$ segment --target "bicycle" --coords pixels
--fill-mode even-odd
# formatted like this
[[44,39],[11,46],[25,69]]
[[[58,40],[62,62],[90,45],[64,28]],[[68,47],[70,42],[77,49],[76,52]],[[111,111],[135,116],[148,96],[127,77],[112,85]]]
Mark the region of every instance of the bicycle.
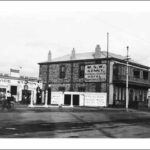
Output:
[[6,107],[7,110],[14,110],[15,106],[14,102],[13,101],[9,101],[5,99],[5,100],[2,101],[2,105],[1,108],[3,111]]

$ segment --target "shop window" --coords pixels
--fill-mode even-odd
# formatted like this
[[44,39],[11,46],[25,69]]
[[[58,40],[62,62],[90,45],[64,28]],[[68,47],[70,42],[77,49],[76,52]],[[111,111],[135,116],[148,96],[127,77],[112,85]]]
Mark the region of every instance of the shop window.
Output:
[[11,94],[13,95],[17,95],[17,86],[11,86]]
[[65,91],[65,87],[59,87],[58,90],[64,92]]
[[79,87],[78,90],[80,92],[85,92],[85,87]]
[[148,71],[143,71],[143,79],[148,80]]
[[140,78],[140,70],[136,69],[134,69],[133,72],[134,77],[136,78]]
[[65,67],[66,66],[62,65],[60,67],[60,78],[65,78]]
[[79,67],[79,78],[84,78],[84,70],[85,66],[82,64],[80,64]]

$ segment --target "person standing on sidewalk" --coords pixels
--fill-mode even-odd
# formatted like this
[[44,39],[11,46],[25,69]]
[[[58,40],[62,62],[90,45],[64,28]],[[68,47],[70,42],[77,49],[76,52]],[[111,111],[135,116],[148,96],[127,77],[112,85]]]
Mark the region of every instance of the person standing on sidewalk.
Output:
[[10,91],[7,91],[7,92],[6,96],[8,105],[10,106],[11,100],[11,95]]

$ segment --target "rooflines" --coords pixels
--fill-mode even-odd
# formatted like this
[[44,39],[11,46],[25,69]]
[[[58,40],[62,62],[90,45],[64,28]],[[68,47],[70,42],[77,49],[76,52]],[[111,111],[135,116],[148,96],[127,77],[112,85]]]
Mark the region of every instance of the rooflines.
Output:
[[[95,59],[87,59],[81,60],[83,59],[79,60],[70,60],[62,61],[50,62],[46,62],[38,63],[39,65],[46,64],[55,64],[66,63],[71,62],[69,63],[77,62],[81,61],[79,62],[91,61],[96,60],[94,61],[101,60],[107,60],[107,58],[97,58]],[[129,61],[129,65],[130,64],[141,67],[148,69],[150,69],[150,67],[140,64],[135,62]],[[124,59],[125,60],[113,57],[109,57],[108,60],[115,60],[121,62],[125,64],[126,62],[126,60]]]

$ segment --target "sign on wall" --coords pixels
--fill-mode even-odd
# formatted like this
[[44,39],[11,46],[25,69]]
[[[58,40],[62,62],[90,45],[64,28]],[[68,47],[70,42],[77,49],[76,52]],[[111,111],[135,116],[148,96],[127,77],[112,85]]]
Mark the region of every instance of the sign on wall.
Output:
[[107,97],[107,93],[85,93],[85,104],[83,105],[88,106],[95,106],[106,107],[107,105],[107,101],[106,103]]
[[106,81],[106,64],[97,64],[93,65],[86,65],[85,68],[85,81],[88,82],[101,82]]
[[57,105],[62,104],[63,104],[63,97],[64,97],[62,92],[52,92],[51,95],[51,104],[59,104]]

